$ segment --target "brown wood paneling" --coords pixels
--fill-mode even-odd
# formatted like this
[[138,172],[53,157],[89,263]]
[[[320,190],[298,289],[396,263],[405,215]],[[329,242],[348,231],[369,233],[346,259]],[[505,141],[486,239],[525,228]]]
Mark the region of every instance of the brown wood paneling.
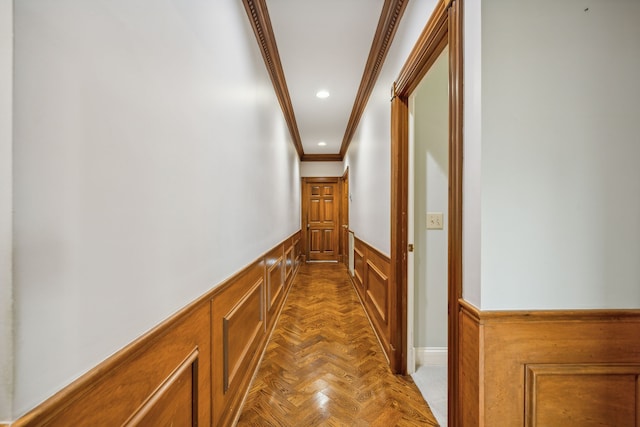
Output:
[[[638,421],[628,424],[632,413],[635,418],[640,412],[638,401],[638,376],[640,364],[640,310],[583,310],[482,312],[463,301],[460,301],[461,311],[460,335],[461,361],[459,394],[456,399],[460,407],[465,426],[522,425],[536,426],[555,425],[570,426],[603,425],[635,426]],[[624,404],[626,409],[620,409],[619,404]]]
[[260,334],[264,333],[264,281],[261,277],[235,306],[223,317],[223,357],[224,391],[228,390],[236,377],[238,370],[247,356],[257,345]]
[[[18,420],[13,426],[123,425],[127,420],[146,419],[160,413],[176,417],[176,421],[183,420],[186,414],[197,408],[191,416],[196,418],[199,424],[208,426],[211,422],[211,393],[210,314],[209,299],[205,298],[198,301],[119,352]],[[197,369],[189,369],[197,363]],[[188,381],[193,387],[187,387]]]
[[[279,265],[270,270],[276,279],[279,270],[281,288],[284,265],[284,248],[290,248],[300,260],[300,230],[272,250],[134,342],[130,344],[15,422],[11,426],[131,425],[231,425],[249,385],[271,330],[265,327],[267,266]],[[287,291],[280,291],[281,296],[271,312],[272,328]],[[289,276],[292,281],[300,265],[298,261]]]
[[361,298],[364,300],[365,287],[364,286],[365,282],[364,278],[365,274],[364,272],[365,268],[365,258],[364,251],[363,243],[356,239],[354,247],[354,277],[356,285],[356,288]]
[[476,311],[473,307],[465,306],[459,311],[460,319],[459,352],[460,356],[458,370],[460,374],[459,381],[459,393],[458,397],[459,401],[465,403],[460,407],[459,418],[459,425],[464,426],[479,426],[481,417],[479,412],[482,406],[482,396],[480,390],[481,381],[480,362],[480,326]]
[[197,393],[198,349],[194,349],[187,359],[181,364],[161,386],[124,425],[129,426],[146,426],[151,425],[158,426],[162,425],[193,426],[198,424]]
[[[245,353],[240,349],[250,347],[261,348],[266,338],[266,331],[263,330],[247,342],[247,337],[235,333],[242,332],[242,326],[229,325],[227,319],[238,320],[242,317],[251,317],[251,313],[246,309],[255,304],[253,299],[257,286],[265,282],[265,256],[252,264],[231,279],[226,289],[214,296],[211,301],[212,311],[211,333],[212,337],[213,374],[212,383],[213,425],[227,425],[239,408],[242,396],[250,380],[247,375],[258,361],[257,351]],[[230,368],[239,374],[229,381],[229,372]],[[266,303],[266,291],[262,291],[260,298]],[[255,327],[255,316],[251,325]],[[226,369],[225,373],[225,360],[227,360]],[[233,312],[237,308],[238,314]],[[253,329],[249,327],[250,334]]]
[[382,346],[388,361],[393,360],[395,349],[393,345],[391,333],[392,324],[390,321],[392,317],[393,297],[395,290],[391,288],[391,283],[389,279],[390,263],[389,258],[371,246],[356,237],[354,247],[354,276],[352,280],[366,312]]
[[339,154],[305,154],[301,157],[301,161],[329,161],[333,162],[338,161],[342,161],[344,157]]
[[283,296],[284,286],[282,270],[283,272],[283,258],[281,257],[276,259],[272,266],[268,270],[268,292],[267,305],[270,316],[273,310],[275,309]]
[[366,269],[367,273],[367,302],[370,302],[376,313],[379,321],[385,330],[385,335],[388,335],[388,320],[389,298],[389,284],[387,275],[380,271],[376,264],[370,260],[368,260]]
[[638,379],[640,375],[640,364],[633,365],[579,364],[532,364],[526,366],[526,407],[525,418],[527,427],[551,425],[560,425],[570,427],[591,427],[608,425],[615,426],[635,426],[640,420],[635,417],[640,414],[638,406]]
[[289,283],[292,274],[295,263],[293,247],[289,241],[289,245],[287,249],[285,249],[285,259],[284,263],[285,267],[285,283]]

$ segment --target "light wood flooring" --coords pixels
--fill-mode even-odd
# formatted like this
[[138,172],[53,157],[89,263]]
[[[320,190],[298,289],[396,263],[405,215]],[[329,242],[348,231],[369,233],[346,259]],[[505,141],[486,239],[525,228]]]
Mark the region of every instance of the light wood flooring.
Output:
[[392,374],[351,283],[346,269],[342,264],[304,264],[298,273],[251,388],[238,422],[239,426],[439,426],[411,377],[399,377]]

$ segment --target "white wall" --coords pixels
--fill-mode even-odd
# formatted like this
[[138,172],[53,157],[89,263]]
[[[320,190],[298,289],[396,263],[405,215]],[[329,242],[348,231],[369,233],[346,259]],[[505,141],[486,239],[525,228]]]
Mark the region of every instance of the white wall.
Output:
[[356,236],[385,254],[390,255],[390,99],[391,87],[436,5],[437,0],[417,0],[409,2],[407,6],[387,57],[345,158],[345,165],[350,167],[350,191],[352,195],[352,203],[350,209],[350,228],[355,232]]
[[481,67],[482,43],[482,24],[481,5],[485,0],[468,0],[463,2],[463,72],[464,76],[463,97],[463,214],[462,238],[463,242],[463,298],[477,307],[481,307],[481,197],[482,191],[481,132],[482,126],[481,119],[482,71]]
[[16,343],[14,414],[17,418],[99,362],[233,274],[299,228],[299,163],[242,4],[237,1],[75,0],[15,2],[15,240],[15,297]]
[[482,309],[535,309],[640,308],[640,97],[640,2],[631,0],[601,1],[541,1],[483,0],[482,5],[482,213]]
[[0,0],[0,423],[11,420],[12,416],[11,410],[13,375],[13,339],[12,294],[12,86],[13,58],[13,13],[11,0]]
[[300,163],[300,173],[302,177],[341,177],[344,173],[344,162],[332,162],[310,161],[304,161]]
[[[414,275],[414,306],[415,310],[414,327],[414,347],[447,347],[448,277],[448,244],[449,132],[448,112],[449,108],[448,89],[448,48],[446,48],[427,73],[414,93],[414,168],[415,174],[414,207]],[[426,212],[439,212],[443,214],[443,229],[427,229]]]

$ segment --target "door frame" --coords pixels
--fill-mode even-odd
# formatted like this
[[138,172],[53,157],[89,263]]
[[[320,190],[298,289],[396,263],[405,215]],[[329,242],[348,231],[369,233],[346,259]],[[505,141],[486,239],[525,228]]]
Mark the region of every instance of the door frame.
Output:
[[459,374],[459,339],[459,301],[462,297],[462,164],[463,160],[462,119],[463,96],[462,27],[462,0],[440,0],[399,74],[392,88],[391,118],[391,283],[395,284],[397,292],[397,315],[392,326],[395,338],[396,358],[390,363],[394,372],[404,374],[407,370],[407,301],[408,194],[409,97],[447,44],[449,47],[449,225],[448,238],[449,244],[448,267],[448,426],[457,427],[460,419],[457,409]]
[[340,252],[339,256],[342,262],[348,267],[349,253],[348,243],[349,223],[349,167],[347,166],[344,173],[340,179],[339,183],[340,191],[340,222],[339,226],[340,230],[339,234],[340,238],[339,247],[340,245]]
[[341,227],[339,223],[340,219],[341,205],[341,186],[340,177],[301,177],[301,227],[302,231],[301,235],[301,239],[303,250],[303,254],[306,262],[310,261],[309,251],[308,204],[307,196],[308,198],[307,184],[316,183],[327,183],[336,184],[336,192],[334,196],[334,200],[337,205],[337,210],[338,214],[336,220],[336,233],[337,247],[335,252],[336,256],[336,261],[339,261],[340,247],[340,233]]

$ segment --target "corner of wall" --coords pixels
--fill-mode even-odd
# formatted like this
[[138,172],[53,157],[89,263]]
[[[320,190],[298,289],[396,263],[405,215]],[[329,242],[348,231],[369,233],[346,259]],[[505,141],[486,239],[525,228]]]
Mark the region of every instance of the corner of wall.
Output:
[[0,422],[12,419],[13,373],[13,291],[12,268],[12,248],[13,244],[12,231],[12,154],[13,136],[12,127],[13,47],[13,11],[11,0],[1,0],[0,5]]

